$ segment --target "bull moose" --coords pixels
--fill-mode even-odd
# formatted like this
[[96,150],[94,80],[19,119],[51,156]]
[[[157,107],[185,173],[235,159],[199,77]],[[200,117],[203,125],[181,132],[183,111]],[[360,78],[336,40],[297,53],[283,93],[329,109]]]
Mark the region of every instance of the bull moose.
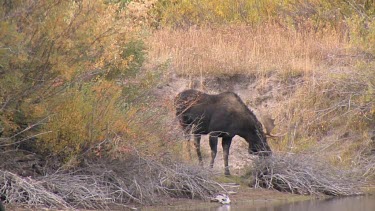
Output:
[[225,175],[230,175],[228,160],[229,150],[233,137],[237,135],[245,139],[249,143],[248,153],[262,156],[268,156],[272,153],[270,148],[267,143],[266,137],[261,124],[253,113],[244,103],[237,94],[230,92],[225,92],[220,94],[214,95],[207,94],[193,89],[189,89],[178,94],[175,98],[176,115],[185,133],[190,131],[194,136],[194,143],[200,164],[202,164],[202,157],[200,149],[200,143],[201,135],[209,134],[209,143],[211,150],[211,158],[210,167],[213,167],[217,151],[218,138],[222,137],[222,142],[225,171]]

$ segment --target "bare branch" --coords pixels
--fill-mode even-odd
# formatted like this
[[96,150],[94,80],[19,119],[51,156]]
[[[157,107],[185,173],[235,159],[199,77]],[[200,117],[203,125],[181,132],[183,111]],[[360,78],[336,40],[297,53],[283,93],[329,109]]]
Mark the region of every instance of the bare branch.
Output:
[[303,154],[274,154],[272,157],[260,159],[256,161],[254,170],[255,184],[256,188],[262,187],[267,188],[294,193],[303,194],[309,194],[317,195],[322,194],[338,196],[342,196],[362,194],[360,187],[364,185],[363,170],[365,168],[352,169],[348,170],[340,169],[314,156]]
[[174,162],[170,160],[164,163],[148,158],[142,157],[137,152],[128,156],[127,160],[122,160],[92,161],[96,164],[91,164],[87,163],[87,167],[74,171],[65,172],[60,170],[51,175],[41,176],[33,179],[21,177],[7,171],[0,170],[0,193],[6,196],[6,202],[33,205],[38,205],[52,208],[77,209],[81,208],[88,209],[110,209],[111,206],[120,206],[130,208],[129,203],[136,204],[152,204],[158,201],[162,197],[185,197],[209,200],[212,195],[220,191],[225,192],[224,187],[211,179],[212,177],[211,173],[199,167],[194,167],[179,163]]

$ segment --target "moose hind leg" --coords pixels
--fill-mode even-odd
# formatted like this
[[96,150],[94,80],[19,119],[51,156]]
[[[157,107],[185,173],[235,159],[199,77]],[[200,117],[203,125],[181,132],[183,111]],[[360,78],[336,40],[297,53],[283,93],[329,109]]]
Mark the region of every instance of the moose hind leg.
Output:
[[202,166],[203,166],[202,153],[201,155],[200,146],[201,135],[194,135],[194,144],[197,154],[199,160],[199,164]]
[[210,168],[213,168],[214,162],[217,152],[218,137],[216,136],[209,136],[209,143],[211,150],[211,157]]
[[228,161],[229,153],[230,146],[232,141],[232,137],[226,136],[224,136],[222,140],[223,154],[224,163],[225,169],[225,175],[229,176],[230,174]]

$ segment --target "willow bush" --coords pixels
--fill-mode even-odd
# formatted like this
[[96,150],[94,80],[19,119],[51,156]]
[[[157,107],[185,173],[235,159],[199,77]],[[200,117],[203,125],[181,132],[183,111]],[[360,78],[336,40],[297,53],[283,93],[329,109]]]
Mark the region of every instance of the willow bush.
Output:
[[127,132],[126,126],[127,110],[123,105],[130,93],[125,93],[122,85],[131,80],[142,80],[142,78],[135,79],[135,74],[139,72],[145,57],[145,48],[138,33],[140,24],[134,24],[124,1],[74,1],[42,0],[40,1],[5,1],[0,7],[0,23],[1,27],[0,40],[0,142],[12,147],[26,142],[31,143],[33,150],[38,150],[60,156],[64,159],[80,154],[86,150],[118,134]]

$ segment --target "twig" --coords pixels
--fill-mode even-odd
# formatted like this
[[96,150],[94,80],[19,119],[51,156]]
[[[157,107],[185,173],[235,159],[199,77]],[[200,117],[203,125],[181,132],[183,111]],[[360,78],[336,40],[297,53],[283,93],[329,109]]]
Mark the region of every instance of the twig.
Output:
[[360,177],[364,174],[360,169],[345,170],[336,168],[328,163],[310,155],[284,154],[275,154],[271,157],[266,159],[260,159],[256,161],[254,169],[255,185],[256,188],[262,187],[295,193],[306,194],[323,194],[339,196],[354,195],[361,194],[360,185],[364,184],[363,178]]
[[159,197],[186,197],[203,199],[207,200],[214,194],[224,190],[225,191],[224,187],[211,179],[212,175],[207,171],[195,166],[189,166],[185,164],[173,162],[169,160],[164,163],[162,163],[154,159],[146,158],[137,153],[129,155],[127,160],[119,161],[108,160],[93,164],[87,163],[87,167],[79,170],[66,172],[60,169],[53,174],[33,179],[20,177],[7,171],[0,171],[0,194],[5,195],[7,202],[16,203],[47,206],[51,208],[90,209],[109,209],[110,204],[128,207],[127,203],[140,204],[152,204],[158,201]]

